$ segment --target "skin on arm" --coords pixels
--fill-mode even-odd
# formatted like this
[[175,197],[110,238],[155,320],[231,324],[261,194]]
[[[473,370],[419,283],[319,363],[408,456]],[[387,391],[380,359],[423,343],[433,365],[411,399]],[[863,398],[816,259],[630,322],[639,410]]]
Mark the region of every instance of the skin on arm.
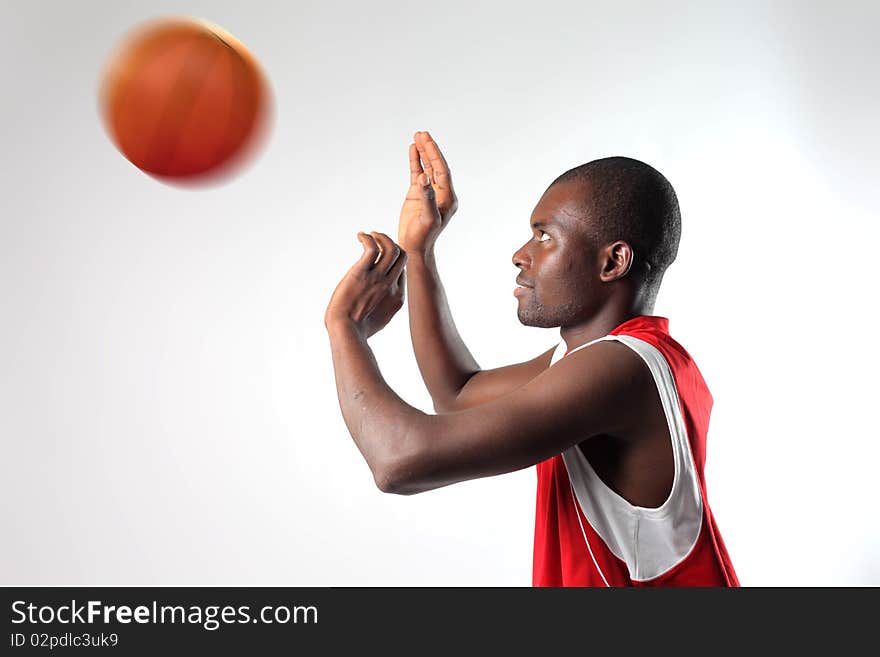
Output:
[[410,331],[416,360],[437,412],[452,412],[483,403],[520,387],[549,366],[552,350],[524,363],[486,371],[481,370],[456,328],[440,278],[434,254],[435,241],[459,206],[449,167],[437,144],[427,132],[417,132],[409,147],[410,185],[400,215],[399,236],[400,246],[409,255],[408,274]]
[[515,390],[479,407],[438,415],[427,415],[407,404],[384,382],[367,340],[373,327],[383,327],[400,306],[398,300],[387,303],[403,270],[398,261],[406,259],[386,236],[376,233],[370,246],[364,238],[365,254],[338,285],[324,318],[330,338],[339,400],[345,422],[381,490],[407,495],[470,479],[496,475],[528,467],[598,434],[626,436],[635,426],[653,390],[653,379],[639,356],[624,345],[609,340],[574,353]]
[[[325,313],[325,326],[329,334],[338,396],[346,425],[352,437],[380,432],[383,426],[370,424],[377,419],[367,406],[367,399],[372,400],[376,398],[375,390],[379,389],[400,408],[406,407],[413,414],[419,413],[394,394],[384,381],[372,353],[367,344],[367,339],[384,327],[402,306],[405,294],[405,267],[408,257],[386,235],[358,233],[357,237],[364,249],[362,256],[349,270],[334,291]],[[382,457],[381,445],[354,439],[368,464],[377,463]]]
[[411,451],[397,452],[383,478],[387,489],[398,494],[412,494],[467,480],[497,475],[529,467],[595,436],[606,435],[625,437],[633,433],[655,391],[650,373],[639,356],[625,345],[612,341],[604,341],[566,357],[521,387],[488,403],[463,411],[423,418],[411,443]]

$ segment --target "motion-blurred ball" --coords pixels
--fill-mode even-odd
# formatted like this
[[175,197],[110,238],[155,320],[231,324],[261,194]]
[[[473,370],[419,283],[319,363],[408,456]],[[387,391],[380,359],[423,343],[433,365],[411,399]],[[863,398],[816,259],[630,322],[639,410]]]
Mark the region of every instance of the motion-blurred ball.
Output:
[[104,75],[100,100],[101,109],[108,132],[120,151],[137,167],[153,175],[182,182],[198,180],[210,174],[227,173],[258,147],[270,108],[269,89],[259,64],[241,42],[218,26],[197,19],[171,18],[148,23],[129,35],[110,59]]

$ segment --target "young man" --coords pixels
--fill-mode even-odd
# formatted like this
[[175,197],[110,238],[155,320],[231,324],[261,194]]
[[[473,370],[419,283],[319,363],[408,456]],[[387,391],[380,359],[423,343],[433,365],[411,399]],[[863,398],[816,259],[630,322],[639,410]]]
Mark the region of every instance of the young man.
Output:
[[[668,333],[668,319],[651,315],[663,273],[676,257],[680,234],[680,215],[675,191],[660,173],[640,161],[619,157],[594,161],[566,172],[550,185],[531,214],[531,237],[516,253],[518,320],[529,326],[560,327],[562,343],[529,361],[485,372],[479,368],[454,326],[434,260],[434,242],[458,207],[448,166],[431,135],[419,131],[410,147],[411,184],[400,216],[399,247],[383,233],[357,234],[365,252],[336,288],[326,312],[339,399],[345,421],[382,491],[409,495],[474,478],[492,476],[537,465],[538,482],[533,580],[534,586],[739,585],[707,500],[703,469],[712,397],[694,361]],[[415,355],[438,414],[428,415],[406,404],[385,384],[367,341],[403,306],[405,266],[408,271],[410,324]]]

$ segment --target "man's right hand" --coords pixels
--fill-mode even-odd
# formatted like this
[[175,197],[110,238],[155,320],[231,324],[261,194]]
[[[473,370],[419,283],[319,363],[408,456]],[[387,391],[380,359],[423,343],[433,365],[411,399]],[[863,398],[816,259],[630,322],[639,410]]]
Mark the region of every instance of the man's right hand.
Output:
[[423,254],[432,249],[435,241],[457,209],[458,203],[454,190],[448,165],[439,148],[428,132],[415,132],[414,141],[409,147],[410,173],[410,186],[401,210],[398,240],[401,248],[410,255]]

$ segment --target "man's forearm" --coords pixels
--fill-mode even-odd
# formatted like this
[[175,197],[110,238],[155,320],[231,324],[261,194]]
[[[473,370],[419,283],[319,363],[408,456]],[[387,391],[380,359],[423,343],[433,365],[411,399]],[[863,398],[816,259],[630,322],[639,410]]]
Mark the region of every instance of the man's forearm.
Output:
[[372,352],[367,343],[350,322],[339,321],[328,324],[338,397],[345,422],[355,442],[368,464],[380,489],[390,490],[402,464],[419,450],[426,415],[405,403],[384,381]]
[[437,270],[433,250],[423,254],[410,254],[407,269],[407,287],[411,336],[416,359],[423,379],[438,411],[447,410],[467,381],[481,369],[464,343],[455,326]]

